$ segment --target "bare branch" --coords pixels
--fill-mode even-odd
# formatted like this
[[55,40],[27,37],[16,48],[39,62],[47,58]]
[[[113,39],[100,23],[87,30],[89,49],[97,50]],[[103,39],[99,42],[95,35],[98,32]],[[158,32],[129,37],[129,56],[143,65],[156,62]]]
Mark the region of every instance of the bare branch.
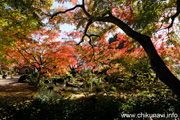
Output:
[[171,15],[171,21],[172,19],[171,24],[165,29],[170,29],[173,25],[175,19],[180,13],[180,12],[176,12],[172,17]]
[[87,34],[87,31],[89,27],[92,23],[92,19],[91,21],[90,19],[86,26],[84,32],[84,36],[83,34],[81,41],[76,45],[80,45],[84,40],[84,38]]
[[89,38],[89,43],[91,46],[93,50],[93,53],[90,60],[91,62],[94,56],[94,62],[95,60],[95,51],[94,47],[92,43],[92,40],[90,36],[88,36]]
[[171,20],[172,20],[170,25],[167,27],[166,28],[166,29],[170,29],[173,25],[175,19],[180,13],[180,0],[177,0],[176,5],[177,3],[177,9],[176,13],[172,16],[171,15]]
[[82,0],[82,5],[77,5],[72,8],[68,9],[64,11],[60,11],[55,13],[51,15],[50,14],[51,18],[49,19],[53,19],[53,17],[57,16],[59,14],[65,13],[73,10],[79,7],[82,8],[83,12],[87,15],[86,16],[90,17],[91,15],[86,11],[85,6],[84,0]]
[[79,7],[83,8],[82,7],[82,5],[77,5],[72,8],[68,9],[64,11],[60,11],[53,14],[52,14],[50,19],[54,19],[52,18],[56,16],[59,14],[65,13],[73,10]]
[[86,34],[86,35],[89,39],[89,43],[91,46],[93,50],[93,53],[89,62],[92,61],[92,60],[94,56],[94,62],[95,60],[95,51],[94,46],[93,46],[91,37],[92,35],[91,36]]
[[[33,58],[39,66],[41,65],[33,54],[28,52],[26,49],[22,49],[25,53],[33,57]],[[34,65],[30,63],[30,62],[23,54],[18,47],[16,47],[20,53],[26,60],[29,64],[31,64],[31,66]],[[21,46],[19,45],[18,45],[19,47]],[[37,66],[36,68],[38,69]],[[25,46],[26,46],[26,45],[25,44]]]
[[16,47],[18,51],[28,63],[32,66],[32,65],[29,60],[25,57],[18,47]]
[[82,0],[82,8],[83,12],[87,15],[86,16],[90,17],[91,15],[87,12],[85,8],[85,4],[84,0]]
[[36,58],[35,57],[35,56],[30,53],[28,53],[25,49],[24,51],[29,55],[31,55],[38,65],[40,65]]
[[[162,28],[162,27],[164,23],[163,21],[161,24],[161,25],[158,30],[155,31],[157,32],[162,30],[166,28]],[[170,10],[167,15],[168,17],[169,15],[170,14],[172,10]],[[163,18],[165,18],[166,15],[164,14]]]

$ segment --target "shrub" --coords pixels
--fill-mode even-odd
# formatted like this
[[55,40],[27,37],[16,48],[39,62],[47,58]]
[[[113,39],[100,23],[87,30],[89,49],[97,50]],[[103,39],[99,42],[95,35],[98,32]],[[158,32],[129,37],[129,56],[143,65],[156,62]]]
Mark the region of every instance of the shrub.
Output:
[[34,85],[36,83],[38,75],[38,73],[35,73],[31,74],[25,74],[21,76],[20,77],[18,81],[20,83],[29,83],[30,85]]
[[39,92],[36,94],[35,99],[39,99],[37,100],[44,102],[48,102],[50,100],[57,100],[57,94],[54,92],[50,90],[45,88],[41,88]]
[[99,96],[91,96],[82,98],[75,100],[64,99],[62,95],[60,98],[53,97],[54,95],[47,91],[43,89],[37,96],[33,101],[15,103],[8,103],[0,104],[0,119],[8,119],[19,120],[23,119],[30,120],[107,120],[122,119],[122,113],[129,113],[133,114],[142,113],[149,113],[147,114],[156,113],[175,113],[180,114],[180,101],[170,92],[164,92],[166,93],[158,92],[154,92],[154,96],[148,97],[144,95],[137,96],[130,98],[132,99],[126,100],[116,99],[115,97],[109,96],[97,95]]
[[18,81],[20,83],[28,83],[30,81],[30,77],[32,77],[28,74],[25,74],[21,76],[20,77]]

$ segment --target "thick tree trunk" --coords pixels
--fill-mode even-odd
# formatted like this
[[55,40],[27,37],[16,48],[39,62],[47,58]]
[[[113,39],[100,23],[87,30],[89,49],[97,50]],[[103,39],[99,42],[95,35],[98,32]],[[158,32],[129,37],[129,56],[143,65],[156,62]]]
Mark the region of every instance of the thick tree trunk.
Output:
[[[152,43],[151,39],[148,37],[142,37],[143,42],[139,42],[143,47],[148,55],[151,63],[151,65],[153,69],[156,73],[160,80],[166,84],[179,98],[180,96],[180,82],[172,73],[165,64],[161,57],[158,54],[153,44]],[[137,41],[139,40],[134,39]]]
[[165,83],[180,99],[180,82],[171,72],[167,67],[164,62],[158,54],[150,38],[150,37],[147,36],[139,33],[133,30],[126,24],[120,20],[110,14],[108,17],[101,17],[96,19],[96,21],[109,22],[113,23],[123,30],[128,36],[132,38],[136,41],[140,43],[148,55],[151,62],[152,67],[153,69],[156,73],[161,81]]

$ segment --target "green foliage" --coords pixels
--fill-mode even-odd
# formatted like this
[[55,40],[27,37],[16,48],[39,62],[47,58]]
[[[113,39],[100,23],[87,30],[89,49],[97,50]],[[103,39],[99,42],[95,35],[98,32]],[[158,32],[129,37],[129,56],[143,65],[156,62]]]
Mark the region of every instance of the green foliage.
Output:
[[[115,72],[111,72],[111,70],[110,66],[107,70],[107,68],[105,68],[102,70],[110,71],[110,74],[106,75],[108,74],[105,75],[105,80],[110,83],[119,83],[119,86],[124,89],[128,90],[129,89],[147,89],[153,85],[154,86],[156,82],[155,83],[156,76],[152,69],[151,68],[149,61],[147,57],[138,57],[140,58],[132,57],[127,55],[126,57],[121,57],[121,56],[115,59],[112,59],[110,63],[111,66],[117,66],[117,70]],[[108,70],[109,68],[110,70]]]
[[134,97],[128,100],[118,99],[108,96],[90,96],[85,98],[81,98],[76,100],[63,99],[63,97],[59,97],[61,98],[56,100],[49,99],[49,100],[45,102],[40,99],[35,99],[32,101],[25,101],[22,103],[8,103],[0,104],[0,119],[12,119],[16,120],[23,119],[28,119],[26,120],[34,119],[38,120],[42,119],[55,120],[59,119],[64,120],[98,120],[102,119],[105,120],[122,119],[122,113],[129,113],[133,114],[144,113],[150,113],[148,114],[155,113],[165,114],[168,113],[174,113],[179,114],[180,112],[180,101],[170,92],[156,92],[155,91],[154,96],[148,97],[146,95],[142,95]]
[[156,26],[155,27],[156,22],[157,22],[164,11],[164,7],[165,8],[167,7],[167,3],[166,2],[162,2],[155,0],[141,0],[143,1],[134,2],[133,7],[133,11],[134,9],[135,15],[136,15],[135,20],[133,24],[133,26],[136,30],[140,30],[143,34],[152,35],[153,32],[155,32]]
[[130,112],[129,110],[128,112],[135,113],[141,113],[139,112],[147,113],[145,112],[153,114],[154,113],[180,113],[180,101],[169,91],[165,92],[155,91],[154,93],[155,95],[151,97],[148,97],[145,95],[135,97],[134,99],[129,101],[129,103],[133,104],[133,106]]
[[55,103],[53,101],[45,102],[40,101],[42,100],[36,99],[35,100],[28,102],[20,103],[13,106],[13,104],[8,104],[4,105],[4,109],[2,111],[1,109],[0,118],[3,119],[10,119],[19,120],[23,119],[30,120],[34,119],[39,120],[46,119],[53,120],[57,119],[61,119],[62,115],[61,116],[62,111],[61,108],[62,110],[61,104]]
[[109,89],[112,91],[116,91],[116,87],[113,86]]
[[97,84],[99,83],[96,81],[101,81],[102,78],[99,76],[95,74],[90,70],[82,70],[80,74],[81,74],[78,79],[83,79],[84,87],[89,85],[91,83],[95,82]]
[[31,85],[35,85],[37,81],[38,77],[38,73],[36,72],[28,75],[30,76],[29,83]]
[[37,94],[35,95],[35,99],[39,99],[37,100],[44,102],[48,102],[50,100],[57,100],[57,94],[54,92],[45,88],[41,88]]
[[48,84],[44,83],[44,81],[40,83],[40,87],[43,88],[47,88],[48,86]]
[[35,85],[37,81],[38,73],[34,73],[32,74],[25,74],[20,77],[18,81],[18,82],[23,83],[29,83],[31,85]]
[[43,16],[44,17],[44,11],[47,11],[52,6],[53,2],[53,0],[37,0],[1,0],[0,5],[0,14],[1,12],[0,18],[1,16],[0,23],[0,59],[4,61],[8,61],[6,60],[5,60],[7,53],[4,53],[5,49],[9,47],[7,46],[12,46],[17,40],[18,39],[23,40],[21,39],[32,40],[29,38],[29,34],[30,34],[36,30],[41,26],[43,26],[42,19]]

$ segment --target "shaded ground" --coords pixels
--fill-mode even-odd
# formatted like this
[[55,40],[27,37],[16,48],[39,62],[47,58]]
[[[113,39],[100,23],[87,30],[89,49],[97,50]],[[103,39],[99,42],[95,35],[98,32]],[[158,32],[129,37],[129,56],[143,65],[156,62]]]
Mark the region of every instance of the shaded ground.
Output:
[[11,101],[18,100],[20,101],[26,98],[28,99],[32,97],[36,92],[36,88],[35,90],[34,87],[29,85],[25,83],[18,83],[18,80],[20,76],[13,76],[13,79],[12,79],[9,77],[6,78],[8,79],[2,79],[2,77],[0,77],[0,102]]
[[[18,80],[20,76],[13,76],[13,79],[12,79],[9,77],[6,78],[8,79],[2,79],[1,75],[0,77],[0,102],[11,101],[20,101],[24,99],[33,99],[33,96],[39,91],[38,89],[33,87],[32,85],[28,85],[27,83],[18,83]],[[73,90],[78,88],[68,87],[64,87],[62,83],[61,87],[60,85],[57,86],[51,85],[54,86],[54,91],[58,93],[61,93],[61,95],[67,95],[68,97],[71,96],[71,99],[77,99],[82,97],[89,96],[97,94],[111,95],[116,97],[119,98],[123,99],[127,99],[128,96],[127,95],[128,91],[126,90],[121,90],[118,92],[113,91],[109,92],[90,92],[91,93],[86,92],[82,89],[83,90]],[[136,90],[130,92],[130,93],[136,96],[136,95],[144,93],[146,93],[146,91],[141,90],[143,91],[136,92]],[[153,94],[148,94],[151,95]]]
[[[13,79],[9,78],[11,77],[9,75],[6,79],[2,79],[2,76],[0,76],[0,102],[12,101],[16,101],[29,100],[33,99],[34,95],[37,94],[38,90],[37,88],[33,88],[35,87],[31,85],[28,85],[28,83],[18,83],[18,80],[20,76],[13,76]],[[65,95],[71,95],[71,98],[77,98],[82,97],[85,95],[82,93],[78,93],[74,94],[70,92],[67,92],[63,91],[62,94]]]

